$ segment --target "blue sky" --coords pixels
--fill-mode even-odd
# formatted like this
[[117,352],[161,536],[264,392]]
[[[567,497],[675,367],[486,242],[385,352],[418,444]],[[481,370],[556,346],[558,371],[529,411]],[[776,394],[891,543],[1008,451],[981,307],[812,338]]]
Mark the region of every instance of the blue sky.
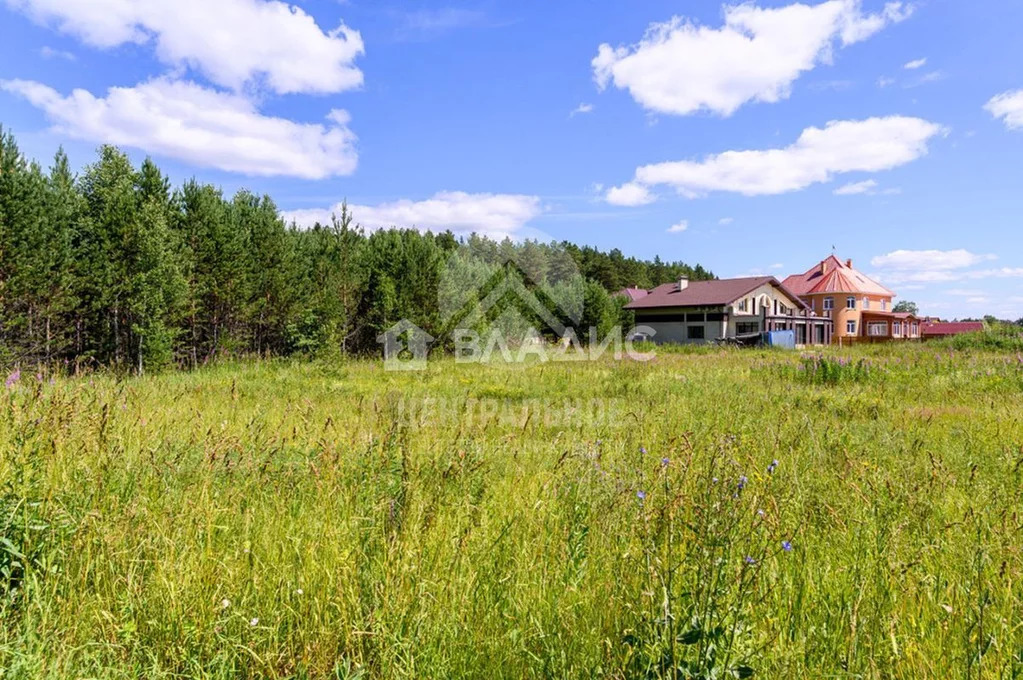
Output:
[[149,153],[176,183],[193,176],[232,191],[242,187],[271,194],[289,217],[304,221],[321,218],[345,197],[366,226],[397,224],[573,241],[641,256],[700,263],[722,276],[804,271],[833,250],[932,314],[950,318],[988,313],[1023,318],[1023,191],[1023,49],[1018,40],[1023,4],[989,0],[768,2],[732,7],[716,2],[383,2],[322,0],[289,6],[264,0],[149,2],[138,0],[0,0],[0,122],[15,133],[25,153],[47,162],[62,144],[77,167],[92,161],[97,144],[117,143],[139,161]]

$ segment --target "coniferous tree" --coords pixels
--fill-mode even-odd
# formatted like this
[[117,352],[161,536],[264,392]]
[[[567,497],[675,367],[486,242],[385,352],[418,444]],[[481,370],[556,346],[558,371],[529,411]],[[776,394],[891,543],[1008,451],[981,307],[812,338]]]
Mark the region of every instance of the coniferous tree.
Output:
[[[460,240],[449,231],[438,234],[394,228],[365,235],[345,205],[330,223],[305,230],[284,223],[272,199],[241,190],[228,202],[217,188],[190,180],[176,191],[150,158],[136,172],[127,156],[112,146],[100,147],[99,158],[76,179],[64,151],[58,151],[48,174],[22,155],[12,135],[0,129],[0,363],[50,362],[62,359],[142,369],[177,362],[194,366],[220,354],[342,353],[378,351],[376,336],[405,318],[438,337],[453,323],[451,306],[474,307],[504,275],[513,275],[568,325],[597,328],[600,335],[626,317],[611,292],[629,284],[649,287],[685,276],[695,279],[712,278],[711,272],[679,262],[646,261],[586,246],[490,238],[476,233]],[[553,337],[535,307],[507,295],[474,321],[481,336],[495,328],[513,332],[532,326]]]

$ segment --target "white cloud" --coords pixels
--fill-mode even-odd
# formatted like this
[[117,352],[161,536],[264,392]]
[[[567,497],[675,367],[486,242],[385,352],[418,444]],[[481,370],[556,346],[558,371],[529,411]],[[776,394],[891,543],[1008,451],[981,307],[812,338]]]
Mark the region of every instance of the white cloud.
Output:
[[60,58],[69,61],[76,61],[76,55],[68,51],[52,48],[48,46],[44,46],[38,51],[43,58],[48,59]]
[[634,179],[621,187],[609,190],[607,200],[623,205],[641,204],[621,201],[623,197],[645,197],[644,203],[654,200],[648,188],[665,184],[686,197],[695,198],[713,191],[734,192],[749,196],[779,194],[803,189],[812,184],[829,181],[839,174],[853,171],[872,172],[890,169],[912,161],[927,154],[927,141],[944,130],[941,126],[919,118],[891,116],[857,121],[831,121],[823,128],[806,128],[794,143],[786,147],[766,150],[727,151],[698,161],[663,162],[637,168]]
[[606,201],[614,205],[625,206],[639,206],[648,204],[653,202],[655,198],[645,186],[634,182],[630,182],[618,187],[612,187],[606,191]]
[[832,192],[836,195],[853,195],[867,193],[871,193],[877,188],[878,184],[875,180],[866,180],[860,182],[850,183],[837,188]]
[[594,107],[591,103],[580,103],[575,109],[570,112],[569,116],[570,118],[580,114],[587,114],[593,111]]
[[1007,91],[995,96],[985,104],[984,109],[996,118],[1002,119],[1006,126],[1010,129],[1018,129],[1023,128],[1023,89],[1012,91]]
[[688,220],[683,220],[668,228],[667,231],[669,233],[680,233],[686,231],[688,228]]
[[[449,230],[462,236],[475,232],[498,238],[514,237],[532,220],[544,212],[538,196],[514,194],[469,193],[456,191],[438,193],[429,199],[414,201],[406,199],[375,205],[348,205],[355,221],[367,229],[374,230],[392,227],[415,228],[437,232]],[[340,214],[341,204],[326,209],[317,209],[286,211],[283,216],[289,221],[293,220],[303,226],[310,226],[318,221],[322,224],[329,223],[331,214]]]
[[205,167],[260,176],[288,176],[315,179],[354,173],[357,162],[355,136],[348,128],[348,113],[335,108],[328,116],[329,124],[302,124],[275,117],[263,116],[246,98],[204,88],[194,83],[158,78],[131,88],[111,87],[105,97],[96,97],[86,90],[77,89],[65,97],[46,85],[24,80],[0,81],[0,88],[20,95],[45,112],[58,132],[78,139],[131,147]]
[[734,222],[734,218],[730,217],[725,217],[718,220],[718,224],[721,226],[728,226]]
[[903,69],[912,70],[918,69],[924,66],[927,62],[927,58],[921,58],[919,59],[913,60],[903,65]]
[[[997,259],[997,255],[974,253],[964,249],[953,250],[898,250],[872,258],[871,265],[881,270],[877,275],[883,281],[891,284],[910,283],[944,283],[1006,278],[1023,278],[1023,267],[1006,267],[975,269],[970,268]],[[954,289],[946,292],[951,295],[967,296],[976,295],[977,291],[966,289]]]
[[893,78],[887,77],[881,76],[883,77],[879,77],[877,83],[878,87],[884,88],[889,86],[895,83],[897,81]]
[[961,269],[977,265],[983,262],[998,259],[992,254],[976,254],[964,249],[944,250],[897,250],[871,259],[871,265],[883,269],[900,270],[925,271]]
[[832,194],[839,195],[891,195],[900,194],[902,190],[897,187],[892,187],[881,189],[875,180],[865,180],[865,181],[849,183],[835,189]]
[[761,8],[749,3],[724,6],[724,25],[718,29],[699,25],[678,15],[663,23],[651,24],[640,42],[629,46],[600,45],[592,63],[596,84],[602,91],[610,84],[628,91],[641,106],[657,112],[684,115],[704,110],[727,116],[749,101],[774,102],[788,97],[794,80],[822,63],[831,63],[835,45],[846,46],[866,39],[889,24],[908,18],[913,6],[890,1],[879,14],[863,14],[859,0],[830,0],[816,5],[794,4],[777,8]]
[[400,14],[401,24],[395,32],[395,37],[400,40],[426,40],[460,29],[488,25],[487,15],[483,11],[451,7],[445,7],[436,9],[421,9]]
[[28,15],[41,24],[52,25],[94,47],[111,48],[128,43],[143,44],[153,42],[157,58],[168,65],[195,69],[217,84],[237,90],[248,84],[259,83],[278,93],[332,93],[361,86],[364,76],[352,62],[365,51],[360,33],[342,24],[326,33],[319,28],[313,18],[299,7],[274,0],[97,0],[5,0],[7,5]]

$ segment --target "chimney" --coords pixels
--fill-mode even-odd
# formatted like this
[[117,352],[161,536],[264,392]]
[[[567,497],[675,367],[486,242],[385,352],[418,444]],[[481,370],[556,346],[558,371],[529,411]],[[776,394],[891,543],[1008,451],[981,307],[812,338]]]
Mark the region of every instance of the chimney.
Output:
[[851,269],[852,267],[852,260],[851,258],[846,260],[846,267]]
[[688,287],[689,281],[688,277],[680,276],[678,284],[678,290],[681,291],[685,290]]
[[828,271],[828,264],[827,260],[823,260],[822,262],[821,260],[820,267],[821,275],[826,275]]

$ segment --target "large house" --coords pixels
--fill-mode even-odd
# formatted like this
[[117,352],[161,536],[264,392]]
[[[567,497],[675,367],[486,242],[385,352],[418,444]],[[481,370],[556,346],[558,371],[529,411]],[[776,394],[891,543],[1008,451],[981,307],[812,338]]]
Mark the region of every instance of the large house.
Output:
[[624,307],[634,312],[636,324],[650,327],[654,332],[652,340],[656,342],[701,343],[755,336],[764,331],[793,330],[796,344],[827,344],[831,341],[832,323],[830,318],[813,314],[809,306],[772,276],[752,277],[691,282],[684,278],[641,293],[635,289],[627,296],[632,300]]
[[851,260],[842,261],[831,255],[804,273],[791,275],[784,280],[784,286],[796,294],[813,312],[831,318],[834,324],[833,341],[877,341],[897,339],[919,339],[921,335],[921,322],[914,314],[892,312],[892,303],[895,293],[854,268]]

